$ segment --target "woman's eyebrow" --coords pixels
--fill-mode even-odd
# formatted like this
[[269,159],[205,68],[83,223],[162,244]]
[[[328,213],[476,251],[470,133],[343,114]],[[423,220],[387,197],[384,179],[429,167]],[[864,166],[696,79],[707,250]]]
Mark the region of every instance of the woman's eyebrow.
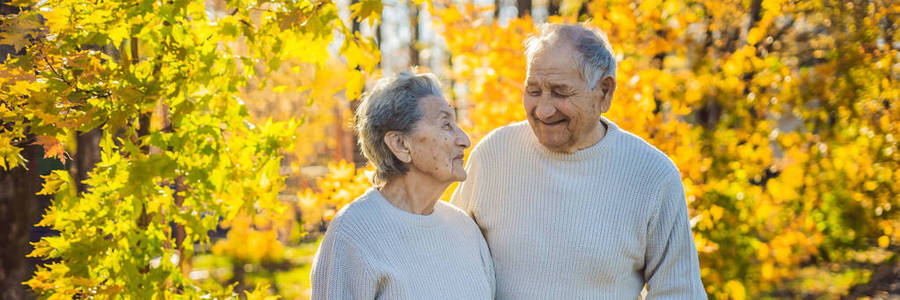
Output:
[[456,114],[454,110],[453,111],[452,108],[449,110],[445,109],[441,110],[441,115],[444,116],[450,120],[454,120],[455,123],[456,118]]

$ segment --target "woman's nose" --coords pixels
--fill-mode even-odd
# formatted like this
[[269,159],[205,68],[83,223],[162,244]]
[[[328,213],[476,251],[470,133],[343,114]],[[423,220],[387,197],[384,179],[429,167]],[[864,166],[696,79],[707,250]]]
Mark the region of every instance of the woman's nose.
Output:
[[464,148],[467,148],[471,146],[471,142],[466,132],[459,127],[457,126],[458,130],[457,145],[458,145]]

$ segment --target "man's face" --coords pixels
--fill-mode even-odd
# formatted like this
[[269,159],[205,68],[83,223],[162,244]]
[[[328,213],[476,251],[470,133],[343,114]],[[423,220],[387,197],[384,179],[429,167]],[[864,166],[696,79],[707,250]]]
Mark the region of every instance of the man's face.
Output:
[[600,115],[608,110],[615,84],[611,77],[601,79],[592,91],[578,70],[576,58],[577,52],[568,42],[556,42],[545,46],[534,54],[527,73],[525,93],[523,97],[523,103],[531,128],[541,144],[553,151],[570,153],[589,147],[597,142],[603,136],[599,124]]

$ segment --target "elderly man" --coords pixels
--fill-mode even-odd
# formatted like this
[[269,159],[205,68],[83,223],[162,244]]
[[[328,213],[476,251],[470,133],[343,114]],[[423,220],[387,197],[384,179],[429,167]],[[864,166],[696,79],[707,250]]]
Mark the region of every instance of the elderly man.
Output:
[[622,129],[601,115],[609,109],[616,86],[615,75],[616,62],[606,37],[600,30],[578,25],[544,24],[537,35],[526,41],[527,72],[526,87],[523,102],[528,120],[496,129],[482,140],[472,152],[467,166],[468,178],[454,193],[451,201],[473,217],[485,236],[494,261],[498,299],[636,299],[645,285],[650,299],[706,299],[700,276],[698,259],[691,232],[683,188],[678,169],[668,157],[642,139]]

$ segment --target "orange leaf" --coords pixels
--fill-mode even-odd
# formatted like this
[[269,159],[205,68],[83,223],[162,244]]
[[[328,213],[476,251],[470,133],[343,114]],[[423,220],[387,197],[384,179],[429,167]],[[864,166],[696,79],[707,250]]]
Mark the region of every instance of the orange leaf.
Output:
[[57,138],[49,136],[38,136],[35,144],[41,145],[44,149],[44,158],[55,158],[59,160],[64,164],[68,155],[63,147],[63,145]]

